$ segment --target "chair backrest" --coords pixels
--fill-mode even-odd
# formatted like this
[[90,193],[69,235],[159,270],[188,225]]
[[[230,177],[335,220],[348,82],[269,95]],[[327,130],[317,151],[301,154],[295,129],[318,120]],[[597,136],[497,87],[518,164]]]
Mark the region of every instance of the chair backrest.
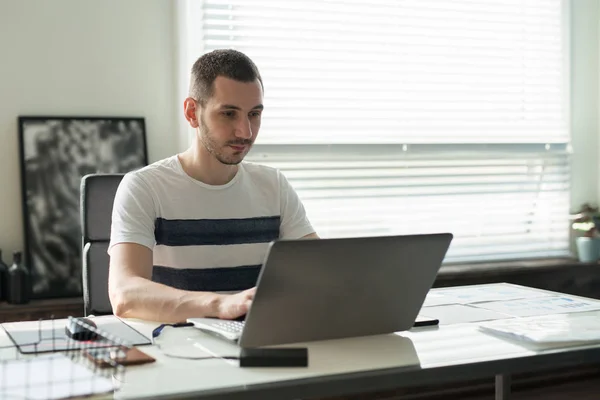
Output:
[[113,314],[108,294],[108,281],[109,259],[107,252],[110,239],[111,218],[115,194],[124,174],[91,174],[83,177],[81,181],[80,193],[81,219],[82,228],[83,264],[82,277],[83,283],[84,311],[86,315],[92,314],[96,315]]

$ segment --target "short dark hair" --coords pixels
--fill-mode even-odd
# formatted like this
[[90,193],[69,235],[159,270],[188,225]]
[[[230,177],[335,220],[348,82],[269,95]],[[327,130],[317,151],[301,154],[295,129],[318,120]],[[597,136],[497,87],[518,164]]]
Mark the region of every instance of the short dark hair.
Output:
[[231,49],[219,49],[205,54],[198,58],[192,67],[189,91],[189,96],[203,104],[212,96],[214,88],[213,84],[217,77],[221,76],[242,82],[252,82],[258,79],[264,92],[263,82],[257,67],[249,57],[238,51]]

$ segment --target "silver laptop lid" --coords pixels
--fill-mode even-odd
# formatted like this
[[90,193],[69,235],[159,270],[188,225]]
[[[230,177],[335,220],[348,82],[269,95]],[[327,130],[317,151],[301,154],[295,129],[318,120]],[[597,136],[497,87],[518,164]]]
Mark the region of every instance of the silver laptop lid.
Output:
[[271,243],[258,280],[258,289],[247,317],[239,343],[242,348],[388,333],[406,330],[411,328],[433,283],[453,237],[450,233],[416,235],[327,239],[282,240]]

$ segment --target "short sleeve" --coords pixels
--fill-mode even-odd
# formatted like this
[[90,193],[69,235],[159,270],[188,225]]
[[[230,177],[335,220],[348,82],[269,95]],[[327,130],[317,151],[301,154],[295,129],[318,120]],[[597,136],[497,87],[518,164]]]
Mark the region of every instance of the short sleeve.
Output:
[[306,215],[305,209],[297,194],[291,185],[282,173],[278,171],[280,190],[281,223],[280,230],[280,238],[285,239],[297,239],[315,232],[315,231]]
[[118,243],[136,243],[147,247],[153,250],[155,244],[154,227],[156,216],[155,206],[150,187],[142,177],[135,173],[128,173],[124,177],[119,186],[116,193],[113,208],[111,226],[111,234],[108,252],[110,253],[111,248]]

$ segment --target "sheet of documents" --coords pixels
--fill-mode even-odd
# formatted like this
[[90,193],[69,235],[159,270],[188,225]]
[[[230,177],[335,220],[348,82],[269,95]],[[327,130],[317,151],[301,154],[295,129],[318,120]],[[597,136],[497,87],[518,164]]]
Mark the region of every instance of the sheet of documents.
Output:
[[506,318],[511,316],[497,312],[467,305],[455,304],[450,305],[445,305],[422,308],[419,314],[425,316],[439,319],[440,324],[451,324],[483,321]]
[[424,303],[424,307],[449,304],[473,304],[479,302],[483,302],[507,300],[548,297],[553,295],[550,293],[546,293],[541,291],[504,284],[490,284],[488,285],[481,285],[462,287],[453,287],[433,289],[428,294]]
[[574,314],[548,315],[541,316],[513,318],[504,320],[493,321],[482,323],[479,327],[481,331],[501,336],[521,340],[538,344],[550,344],[554,343],[561,344],[581,344],[581,342],[593,342],[600,341],[600,316],[597,314],[593,315],[576,313]]
[[448,297],[443,295],[442,293],[436,293],[438,292],[432,290],[427,294],[423,307],[425,307],[443,305],[457,303]]
[[575,299],[569,296],[553,296],[551,297],[515,300],[483,303],[476,304],[476,307],[495,311],[517,317],[521,317],[541,315],[567,313],[600,310],[600,301]]
[[3,361],[0,365],[0,386],[3,398],[34,399],[59,399],[108,393],[116,389],[111,379],[95,375],[92,371],[83,365],[78,364],[61,354],[49,354],[11,361]]

